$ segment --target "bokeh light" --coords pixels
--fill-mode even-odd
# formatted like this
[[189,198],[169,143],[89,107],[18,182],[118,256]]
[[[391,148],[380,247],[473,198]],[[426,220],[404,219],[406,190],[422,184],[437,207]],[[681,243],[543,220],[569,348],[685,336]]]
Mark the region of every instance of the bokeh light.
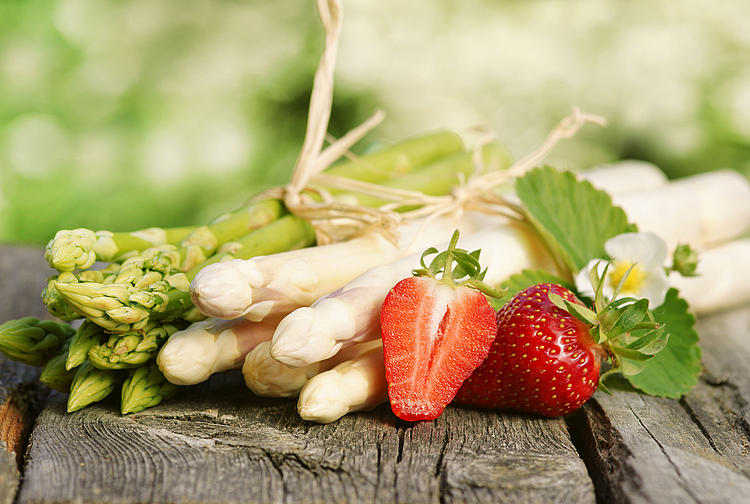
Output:
[[[0,241],[45,243],[57,229],[79,227],[118,230],[199,223],[232,208],[262,188],[286,182],[303,137],[312,76],[323,44],[314,1],[114,0],[0,1]],[[726,167],[750,174],[750,33],[744,22],[750,18],[750,2],[730,0],[709,6],[704,2],[548,0],[506,1],[479,0],[422,2],[343,0],[345,18],[339,57],[331,134],[339,136],[362,121],[377,107],[387,110],[387,119],[358,149],[446,126],[463,133],[478,125],[489,127],[519,157],[537,145],[552,125],[575,106],[607,116],[610,127],[587,131],[555,152],[550,162],[574,170],[624,157],[653,161],[673,177]]]

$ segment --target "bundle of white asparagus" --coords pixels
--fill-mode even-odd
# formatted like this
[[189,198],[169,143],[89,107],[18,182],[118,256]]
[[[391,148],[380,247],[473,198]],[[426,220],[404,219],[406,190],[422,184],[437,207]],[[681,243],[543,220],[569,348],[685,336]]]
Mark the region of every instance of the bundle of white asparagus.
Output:
[[[303,419],[330,423],[348,412],[369,409],[387,399],[378,320],[380,306],[390,288],[419,265],[419,255],[427,246],[439,246],[457,226],[462,231],[461,246],[470,250],[481,248],[481,263],[488,268],[485,282],[493,286],[525,268],[554,269],[548,254],[532,232],[501,217],[466,213],[457,221],[453,218],[435,219],[428,223],[414,223],[401,229],[401,240],[395,245],[373,234],[349,241],[241,261],[227,261],[203,270],[191,286],[196,306],[213,318],[173,334],[160,353],[158,363],[165,376],[175,384],[196,384],[216,372],[242,366],[247,384],[256,394],[281,397],[299,396],[298,410]],[[641,231],[656,231],[672,249],[685,242],[702,252],[698,277],[670,279],[699,315],[750,300],[750,239],[739,239],[750,224],[750,183],[735,172],[721,171],[669,182],[655,166],[636,162],[624,162],[590,171],[582,176],[609,193]]]

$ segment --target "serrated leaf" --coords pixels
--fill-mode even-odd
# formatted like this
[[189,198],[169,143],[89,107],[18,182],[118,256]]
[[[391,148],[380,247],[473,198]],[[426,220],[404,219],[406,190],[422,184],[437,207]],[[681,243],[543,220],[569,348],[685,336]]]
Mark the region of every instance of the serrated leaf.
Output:
[[698,344],[699,339],[694,327],[695,318],[688,311],[688,304],[679,297],[677,289],[672,288],[667,293],[664,303],[652,311],[656,321],[664,325],[666,332],[669,336],[666,347],[652,358],[644,363],[643,370],[636,375],[628,378],[634,387],[650,395],[677,398],[681,397],[696,385],[701,368],[701,350]]
[[494,309],[498,310],[515,296],[519,292],[531,286],[543,283],[551,283],[560,285],[568,289],[573,290],[574,288],[570,283],[565,281],[554,275],[542,270],[524,270],[519,273],[512,275],[500,285],[507,290],[502,297],[496,298],[491,298],[490,302]]
[[559,172],[549,166],[532,170],[515,181],[516,192],[523,205],[527,217],[550,249],[561,258],[570,271],[574,273],[583,268],[592,258],[607,257],[603,244],[611,237],[634,230],[634,226],[629,224],[625,212],[614,204],[607,193],[594,188],[589,182],[578,180],[572,172]]

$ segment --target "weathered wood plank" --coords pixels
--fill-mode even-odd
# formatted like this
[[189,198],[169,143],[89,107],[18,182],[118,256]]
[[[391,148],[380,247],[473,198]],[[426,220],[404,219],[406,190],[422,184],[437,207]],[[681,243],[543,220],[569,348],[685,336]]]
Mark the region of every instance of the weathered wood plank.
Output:
[[294,402],[255,398],[246,390],[235,372],[183,393],[182,397],[140,414],[122,418],[112,405],[94,406],[68,416],[61,401],[54,402],[39,416],[32,439],[19,503],[70,501],[254,502],[594,502],[593,487],[584,466],[570,442],[564,422],[451,408],[437,421],[413,424],[397,421],[385,406],[372,413],[350,415],[328,426],[303,423],[296,414]]
[[[19,483],[19,463],[22,458],[27,438],[41,399],[46,391],[35,382],[38,373],[37,369],[10,361],[0,354],[0,445],[0,504],[9,504],[13,502]],[[39,294],[45,284],[45,279],[51,272],[43,259],[41,250],[37,247],[0,246],[0,323],[25,315],[49,318],[39,298]]]
[[577,442],[596,484],[600,499],[609,502],[743,502],[750,493],[750,430],[748,426],[748,399],[750,395],[750,373],[746,370],[750,358],[750,307],[705,318],[698,325],[704,351],[705,372],[698,386],[680,401],[650,397],[626,390],[616,390],[614,397],[600,393],[570,420]]

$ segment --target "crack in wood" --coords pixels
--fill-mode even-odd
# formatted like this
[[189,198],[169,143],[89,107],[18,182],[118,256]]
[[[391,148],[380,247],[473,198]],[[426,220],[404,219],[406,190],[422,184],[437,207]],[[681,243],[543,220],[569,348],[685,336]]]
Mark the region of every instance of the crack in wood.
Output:
[[721,454],[707,427],[703,423],[700,418],[698,414],[683,397],[679,401],[682,406],[690,417],[692,421],[696,424],[708,442],[711,447],[717,454]]
[[633,409],[629,402],[627,403],[628,407],[637,421],[650,437],[657,445],[665,458],[674,469],[678,477],[679,482],[688,495],[692,498],[694,502],[699,503],[700,499],[696,496],[691,488],[686,482],[679,467],[674,461],[660,441],[655,437],[637,413]]
[[643,499],[647,497],[643,490],[641,479],[631,464],[633,454],[619,433],[613,426],[599,403],[592,398],[581,408],[564,418],[569,431],[573,445],[584,464],[593,483],[598,503],[631,502],[630,496],[624,493],[622,485],[615,484],[616,481],[630,480]]

